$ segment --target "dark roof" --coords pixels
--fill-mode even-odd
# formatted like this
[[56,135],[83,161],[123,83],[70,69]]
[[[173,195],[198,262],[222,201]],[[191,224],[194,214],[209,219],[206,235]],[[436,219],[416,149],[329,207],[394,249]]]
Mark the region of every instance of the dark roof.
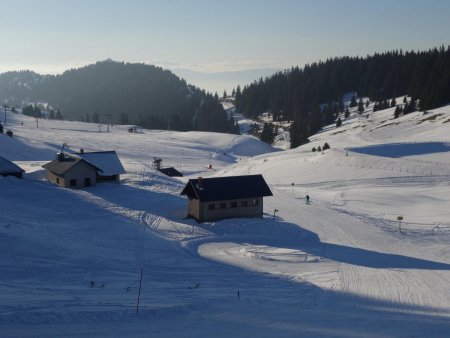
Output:
[[179,171],[172,167],[167,167],[169,168],[161,168],[159,171],[164,174],[171,177],[183,177],[183,174],[179,172]]
[[186,195],[200,200],[201,201],[214,201],[240,199],[260,197],[273,195],[262,175],[247,175],[243,176],[235,176],[211,178],[190,179],[181,193],[181,195]]
[[59,175],[63,175],[73,167],[79,163],[84,162],[91,166],[96,170],[100,169],[83,159],[67,156],[63,156],[43,165],[42,167],[54,173]]
[[25,171],[24,170],[12,162],[8,160],[1,156],[0,157],[0,173],[1,175],[6,174],[11,174],[22,173]]

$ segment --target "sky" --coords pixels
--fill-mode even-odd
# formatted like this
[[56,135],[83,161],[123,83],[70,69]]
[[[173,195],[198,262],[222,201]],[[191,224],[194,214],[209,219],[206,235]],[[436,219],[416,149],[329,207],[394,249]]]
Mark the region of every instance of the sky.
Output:
[[180,69],[203,73],[229,72],[259,70],[262,74],[272,70],[298,66],[336,56],[357,55],[361,56],[394,49],[419,50],[450,44],[450,1],[444,0],[423,1],[413,0],[310,0],[230,0],[226,1],[198,0],[74,0],[70,1],[52,0],[0,0],[1,25],[0,38],[0,72],[28,69],[45,74],[55,74],[106,59],[153,64],[176,71]]

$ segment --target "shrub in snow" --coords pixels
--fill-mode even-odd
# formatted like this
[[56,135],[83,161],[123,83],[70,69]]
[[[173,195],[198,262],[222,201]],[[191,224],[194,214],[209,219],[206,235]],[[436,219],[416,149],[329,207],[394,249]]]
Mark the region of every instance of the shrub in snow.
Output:
[[10,138],[11,137],[13,136],[13,132],[11,130],[7,130],[6,132],[6,136],[7,134]]
[[322,150],[330,149],[330,147],[328,143],[327,142],[323,145]]
[[348,107],[347,107],[345,111],[345,115],[344,113],[345,118],[347,118],[351,115],[350,114]]
[[312,152],[316,152],[317,151],[315,147],[313,147],[312,150]]

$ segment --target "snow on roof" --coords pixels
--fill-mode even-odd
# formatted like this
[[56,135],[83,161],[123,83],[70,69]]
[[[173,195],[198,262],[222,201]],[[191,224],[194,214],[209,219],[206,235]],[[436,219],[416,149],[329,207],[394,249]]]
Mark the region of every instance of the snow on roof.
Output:
[[12,162],[0,156],[0,174],[22,173],[24,172],[24,170]]
[[126,172],[116,152],[114,151],[100,151],[98,152],[92,152],[76,153],[76,156],[80,157],[88,162],[101,169],[102,175],[106,176],[110,176],[120,174],[125,174]]

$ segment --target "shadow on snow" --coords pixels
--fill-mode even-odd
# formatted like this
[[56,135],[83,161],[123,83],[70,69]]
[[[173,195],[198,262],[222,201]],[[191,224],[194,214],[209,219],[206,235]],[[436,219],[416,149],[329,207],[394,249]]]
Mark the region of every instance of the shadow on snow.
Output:
[[[433,314],[434,308],[384,301],[342,292],[328,291],[308,283],[294,282],[264,273],[249,272],[237,267],[189,256],[179,256],[174,252],[173,265],[166,266],[167,260],[157,264],[151,259],[144,262],[147,287],[143,290],[144,302],[138,317],[133,311],[106,309],[107,313],[96,313],[76,302],[77,310],[72,312],[78,322],[89,323],[96,315],[95,326],[106,319],[110,325],[131,335],[137,320],[142,325],[150,319],[151,325],[145,324],[145,334],[158,333],[163,324],[167,331],[167,336],[182,336],[188,332],[196,333],[213,332],[218,336],[224,337],[239,333],[249,336],[260,335],[263,331],[266,337],[276,336],[295,337],[302,333],[310,336],[323,337],[374,335],[417,336],[445,336],[450,328],[447,316]],[[340,262],[375,268],[395,268],[441,270],[450,270],[450,265],[401,255],[383,253],[357,248],[322,242],[315,233],[279,219],[233,219],[212,223],[197,224],[194,220],[184,220],[187,200],[175,194],[167,194],[148,190],[151,184],[147,182],[143,187],[112,185],[97,186],[85,191],[119,207],[148,212],[178,222],[206,229],[216,235],[205,239],[202,243],[209,242],[232,241],[285,248],[299,249],[312,254]],[[35,324],[44,323],[50,315],[63,332],[73,319],[68,307],[58,318],[58,312],[27,314],[23,319],[28,323],[36,316]],[[68,191],[59,205],[63,211],[71,209],[71,202],[78,198]],[[167,317],[187,328],[180,333],[179,327],[166,327]],[[11,316],[4,316],[4,320],[19,320],[18,309],[11,309]],[[89,204],[80,200],[78,204],[79,209],[92,208]],[[188,247],[195,251],[202,241],[193,241]],[[194,281],[201,286],[195,291],[188,288]],[[241,290],[241,302],[236,304],[236,290]],[[19,333],[29,325],[19,321]],[[192,318],[202,318],[199,324],[192,323]],[[101,241],[108,240],[110,235],[106,231]],[[79,224],[73,224],[80,231],[87,231]],[[222,324],[220,332],[215,330],[218,321]],[[103,273],[114,273],[113,265]],[[183,184],[173,183],[174,191]],[[160,310],[157,304],[166,304]],[[104,208],[105,213],[115,211]],[[47,192],[51,193],[52,188],[48,186]],[[38,199],[37,204],[46,204]],[[85,241],[91,236],[87,232]],[[439,308],[440,313],[446,312]]]
[[397,158],[409,156],[431,154],[431,153],[448,152],[450,151],[450,144],[442,142],[426,142],[422,143],[397,143],[377,145],[369,146],[365,147],[349,148],[349,150],[353,152],[376,156],[384,157]]

